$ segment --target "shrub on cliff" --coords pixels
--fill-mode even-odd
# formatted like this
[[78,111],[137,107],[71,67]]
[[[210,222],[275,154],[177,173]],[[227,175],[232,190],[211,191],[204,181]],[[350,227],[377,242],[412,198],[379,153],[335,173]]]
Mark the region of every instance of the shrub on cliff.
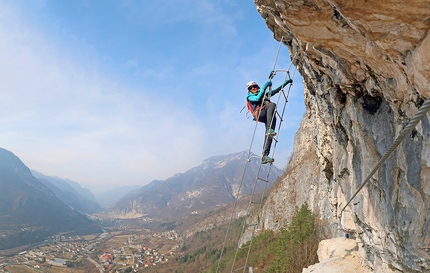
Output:
[[282,228],[278,238],[275,243],[274,252],[274,256],[265,272],[268,273],[289,273],[302,272],[302,269],[317,262],[318,262],[317,255],[318,244],[320,240],[317,235],[317,229],[315,223],[315,218],[307,204],[303,204],[296,212],[292,219],[291,224],[287,225]]

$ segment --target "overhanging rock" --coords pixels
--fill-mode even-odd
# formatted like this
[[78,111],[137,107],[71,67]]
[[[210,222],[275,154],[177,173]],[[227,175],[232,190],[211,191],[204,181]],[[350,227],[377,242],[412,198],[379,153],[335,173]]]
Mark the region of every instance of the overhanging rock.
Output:
[[430,95],[430,1],[406,1],[395,0],[381,1],[355,0],[255,0],[256,7],[277,40],[283,40],[293,57],[297,52],[297,57],[294,62],[304,79],[306,114],[295,137],[294,152],[288,165],[286,178],[273,188],[260,216],[264,228],[275,229],[291,217],[295,206],[306,202],[325,224],[327,237],[336,237],[346,232],[359,239],[363,245],[362,257],[374,271],[383,266],[403,271],[424,272],[430,268],[430,236],[429,229],[430,209],[430,126],[428,114],[367,184],[344,213],[339,212],[419,107]]

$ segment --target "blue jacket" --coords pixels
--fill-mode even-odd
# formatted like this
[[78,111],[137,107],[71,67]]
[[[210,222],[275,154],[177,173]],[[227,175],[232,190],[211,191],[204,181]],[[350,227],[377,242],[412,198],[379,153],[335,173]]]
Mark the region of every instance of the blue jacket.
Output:
[[284,86],[288,84],[292,80],[288,80],[275,89],[272,90],[268,87],[272,86],[272,82],[266,82],[256,95],[251,92],[248,92],[247,97],[247,99],[250,103],[251,109],[252,107],[252,112],[254,112],[257,106],[261,106],[262,104],[262,99],[264,98],[264,94],[267,93],[265,100],[266,101],[270,102],[270,101],[269,97],[274,95],[278,93]]

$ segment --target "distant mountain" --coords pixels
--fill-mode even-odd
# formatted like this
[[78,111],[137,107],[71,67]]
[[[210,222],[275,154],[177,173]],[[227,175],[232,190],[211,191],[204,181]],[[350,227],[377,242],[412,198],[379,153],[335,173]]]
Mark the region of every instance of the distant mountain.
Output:
[[32,175],[54,192],[55,195],[64,203],[70,206],[75,209],[84,213],[91,213],[100,212],[102,209],[99,204],[94,200],[96,200],[93,193],[89,189],[83,188],[78,183],[68,179],[64,179],[57,177],[47,176],[41,173],[34,170],[31,170]]
[[141,194],[145,192],[156,188],[164,182],[159,180],[155,180],[146,185],[142,187],[140,187],[140,189],[134,194]]
[[33,243],[41,242],[48,236],[60,233],[67,234],[88,234],[101,232],[101,229],[94,223],[81,213],[69,207],[59,200],[52,191],[33,176],[30,171],[19,158],[9,151],[0,148],[0,249],[6,249]]
[[[177,174],[163,181],[154,181],[139,190],[136,194],[127,196],[116,203],[111,213],[114,217],[135,218],[143,216],[154,217],[165,220],[172,220],[191,213],[197,211],[229,203],[235,200],[235,195],[239,188],[245,165],[248,153],[246,152],[239,153],[221,156],[215,156],[204,160],[202,164],[189,170],[184,173]],[[257,175],[259,164],[259,159],[253,158],[248,164],[244,177],[239,198],[243,196],[251,193]],[[275,179],[284,172],[272,165],[269,180],[269,186],[273,183]],[[259,176],[265,178],[271,165],[263,165]],[[262,190],[265,182],[260,181],[257,184],[256,192]]]
[[120,186],[102,193],[98,194],[96,194],[96,199],[97,201],[103,208],[110,209],[114,206],[116,202],[125,196],[129,194],[135,193],[137,191],[142,187],[140,186],[135,185],[132,185],[128,186]]

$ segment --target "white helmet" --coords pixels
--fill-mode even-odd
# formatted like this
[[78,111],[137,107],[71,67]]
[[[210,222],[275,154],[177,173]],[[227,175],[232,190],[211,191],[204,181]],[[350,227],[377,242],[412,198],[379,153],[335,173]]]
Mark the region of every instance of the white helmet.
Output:
[[249,89],[249,87],[254,85],[258,86],[258,85],[255,81],[251,81],[246,84],[247,89]]

